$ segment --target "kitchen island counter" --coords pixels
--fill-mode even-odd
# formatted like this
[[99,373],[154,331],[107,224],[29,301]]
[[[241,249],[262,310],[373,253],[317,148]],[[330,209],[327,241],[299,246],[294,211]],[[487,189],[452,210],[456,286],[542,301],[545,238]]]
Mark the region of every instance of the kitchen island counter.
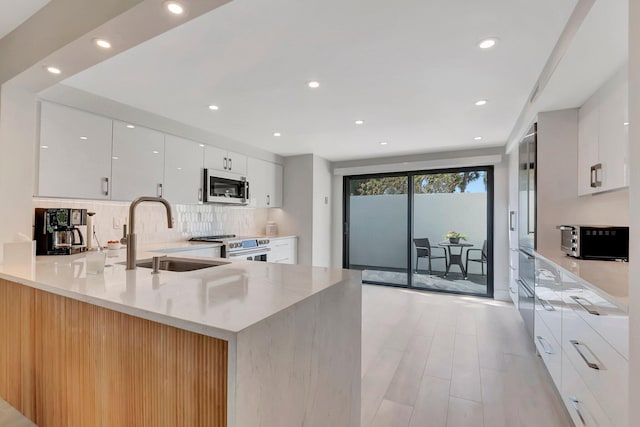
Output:
[[[227,362],[225,368],[227,404],[226,426],[330,425],[351,427],[358,425],[360,415],[361,275],[356,271],[246,261],[189,272],[178,273],[165,271],[152,276],[149,269],[125,270],[125,250],[111,251],[104,274],[87,275],[85,255],[38,257],[33,265],[0,266],[0,286],[19,285],[82,303],[212,338],[224,343]],[[158,255],[159,247],[149,247],[138,252],[138,260]],[[21,406],[0,394],[19,410]],[[170,256],[181,256],[178,251]]]

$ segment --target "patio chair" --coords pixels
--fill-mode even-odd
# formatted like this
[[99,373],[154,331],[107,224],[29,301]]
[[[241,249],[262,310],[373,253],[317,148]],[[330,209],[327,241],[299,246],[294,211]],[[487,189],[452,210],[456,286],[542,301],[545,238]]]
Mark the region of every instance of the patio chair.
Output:
[[[438,247],[432,248],[428,238],[415,238],[413,240],[416,247],[417,254],[416,257],[416,264],[415,271],[418,272],[418,263],[420,258],[427,258],[428,260],[429,274],[432,275],[432,259],[445,259],[445,266],[448,266],[448,262],[445,248]],[[438,249],[443,250],[443,255],[441,256],[433,254],[433,251]]]
[[[466,258],[465,269],[468,274],[469,261],[481,263],[481,272],[483,277],[485,274],[484,264],[488,262],[487,253],[487,240],[484,240],[483,244],[482,249],[468,249]],[[480,258],[470,258],[470,253],[475,252],[480,252]]]

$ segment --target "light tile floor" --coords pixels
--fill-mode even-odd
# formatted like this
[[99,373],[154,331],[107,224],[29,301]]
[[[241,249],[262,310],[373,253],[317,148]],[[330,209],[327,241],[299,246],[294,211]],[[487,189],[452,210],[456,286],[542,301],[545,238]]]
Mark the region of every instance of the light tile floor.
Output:
[[560,427],[573,425],[556,392],[550,378],[538,356],[515,307],[511,304],[480,298],[430,293],[372,285],[363,285],[362,406],[362,427]]
[[0,398],[0,426],[5,427],[37,427],[32,422],[27,419],[21,414],[6,402]]

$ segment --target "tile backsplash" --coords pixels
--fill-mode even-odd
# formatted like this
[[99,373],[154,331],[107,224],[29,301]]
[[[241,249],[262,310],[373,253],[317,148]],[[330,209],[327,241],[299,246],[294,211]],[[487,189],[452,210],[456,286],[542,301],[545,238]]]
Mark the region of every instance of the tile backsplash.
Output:
[[[197,236],[224,234],[249,235],[263,235],[269,215],[269,208],[253,208],[237,206],[209,205],[171,205],[174,218],[174,229],[168,229],[164,206],[156,203],[145,203],[136,208],[136,233],[139,244],[160,243],[182,241]],[[93,221],[98,241],[104,246],[108,240],[118,240],[123,236],[122,224],[128,223],[129,202],[33,198],[33,208],[70,208],[85,209],[96,214]]]

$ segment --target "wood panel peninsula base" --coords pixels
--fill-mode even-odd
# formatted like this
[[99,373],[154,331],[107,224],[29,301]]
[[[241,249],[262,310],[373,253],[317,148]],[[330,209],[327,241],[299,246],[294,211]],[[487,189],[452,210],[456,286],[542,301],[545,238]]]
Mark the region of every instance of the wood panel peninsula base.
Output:
[[[45,260],[28,274],[0,265],[0,396],[40,427],[95,426],[116,427],[207,426],[255,427],[308,426],[356,427],[360,425],[361,314],[361,284],[358,272],[248,262],[186,274],[165,274],[161,279],[148,277],[148,271],[121,272],[117,269],[103,277],[69,277],[70,283],[61,286],[62,276],[44,283],[49,266]],[[236,314],[244,320],[221,327],[221,320]],[[255,303],[266,298],[262,313],[256,313]],[[84,257],[70,256],[68,262],[84,262]],[[250,311],[242,311],[243,302]]]

